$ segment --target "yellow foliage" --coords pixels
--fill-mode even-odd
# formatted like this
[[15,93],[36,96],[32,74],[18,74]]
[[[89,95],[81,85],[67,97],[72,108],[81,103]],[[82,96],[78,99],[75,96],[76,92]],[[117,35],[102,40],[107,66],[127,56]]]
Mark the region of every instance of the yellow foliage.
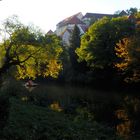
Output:
[[60,45],[60,39],[55,35],[43,35],[38,29],[38,31],[31,27],[25,26],[19,22],[17,21],[14,22],[14,18],[13,20],[7,20],[4,25],[4,32],[9,35],[7,39],[6,40],[4,39],[2,43],[0,45],[0,67],[1,73],[3,73],[11,68],[16,76],[17,79],[22,79],[26,78],[35,79],[36,77],[41,75],[45,77],[50,76],[54,77],[56,78],[62,68],[62,64],[60,59],[60,55],[63,50],[61,46]]
[[3,65],[5,57],[5,52],[6,54],[4,47],[0,45],[0,69]]
[[128,115],[126,111],[122,109],[120,109],[115,112],[115,113],[118,119],[123,120],[122,123],[117,124],[116,128],[118,135],[125,137],[129,136],[130,132],[131,132],[132,124],[132,123],[128,117]]
[[28,97],[26,96],[25,96],[20,99],[23,101],[28,101]]
[[62,109],[59,104],[58,102],[55,102],[51,104],[50,107],[52,110],[60,112],[62,111]]
[[133,37],[125,38],[119,41],[119,43],[117,43],[115,48],[116,54],[120,59],[121,57],[121,61],[118,63],[114,65],[120,70],[126,72],[124,71],[128,71],[130,72],[131,70],[131,75],[128,75],[124,80],[125,82],[129,82],[131,81],[136,82],[140,81],[140,71],[139,73],[140,69],[139,65],[140,59],[140,40],[139,36],[131,36]]
[[58,63],[57,60],[50,60],[47,67],[47,70],[44,74],[44,76],[48,76],[48,75],[53,77],[56,78],[57,78],[58,75],[60,70],[62,70],[62,66],[61,63]]

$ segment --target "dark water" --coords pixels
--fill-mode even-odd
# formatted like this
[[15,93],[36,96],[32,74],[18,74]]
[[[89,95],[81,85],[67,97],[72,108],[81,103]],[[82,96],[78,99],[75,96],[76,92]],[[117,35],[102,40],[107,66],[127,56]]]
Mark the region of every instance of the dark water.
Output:
[[31,90],[29,94],[32,96],[32,100],[36,101],[36,103],[42,106],[50,106],[59,110],[63,110],[67,113],[74,113],[74,111],[78,108],[86,108],[93,116],[96,121],[101,123],[106,124],[116,129],[116,133],[117,133],[121,136],[125,137],[127,139],[140,139],[140,94],[138,93],[132,93],[118,92],[108,91],[96,90],[92,88],[86,87],[80,87],[67,85],[49,84],[42,84],[35,88],[36,89]]

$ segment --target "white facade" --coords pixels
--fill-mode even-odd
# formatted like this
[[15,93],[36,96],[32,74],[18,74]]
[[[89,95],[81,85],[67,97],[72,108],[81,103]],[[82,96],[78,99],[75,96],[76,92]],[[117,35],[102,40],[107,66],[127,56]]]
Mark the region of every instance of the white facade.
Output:
[[74,15],[63,20],[57,24],[56,31],[55,31],[57,36],[60,36],[62,38],[63,44],[67,45],[68,47],[70,44],[70,42],[71,34],[75,26],[75,25],[79,27],[80,33],[80,35],[83,35],[87,30],[90,25],[90,24],[92,20],[97,21],[99,19],[100,19],[105,16],[112,17],[112,15],[106,14],[90,13],[86,13],[84,17],[81,12],[79,13],[78,13]]
[[80,31],[80,35],[84,34],[85,32],[82,27],[82,26],[86,26],[84,22],[82,21],[83,17],[82,13],[81,12],[65,19],[57,24],[56,28],[56,32],[55,30],[57,36],[60,36],[62,39],[63,44],[67,46],[70,46],[70,42],[71,34],[76,24],[78,26]]
[[57,36],[61,36],[61,35],[67,28],[67,26],[63,26],[61,27],[57,26],[56,31],[55,31]]
[[64,46],[70,46],[70,42],[71,34],[67,29],[62,36],[62,41]]

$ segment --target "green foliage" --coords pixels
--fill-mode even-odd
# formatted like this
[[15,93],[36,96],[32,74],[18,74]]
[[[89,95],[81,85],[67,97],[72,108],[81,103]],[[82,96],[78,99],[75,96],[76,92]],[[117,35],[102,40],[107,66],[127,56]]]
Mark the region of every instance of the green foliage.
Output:
[[129,16],[130,15],[135,15],[138,11],[139,10],[135,7],[136,8],[131,8],[127,10],[126,10]]
[[80,32],[79,27],[75,25],[74,29],[71,36],[70,43],[70,47],[74,49],[81,47],[80,46],[80,40],[81,42],[80,36]]
[[60,55],[62,51],[59,38],[54,35],[50,36],[44,35],[39,31],[37,31],[33,28],[22,24],[19,21],[15,20],[9,19],[4,23],[4,27],[3,31],[7,33],[8,37],[9,38],[4,38],[3,42],[0,45],[1,56],[0,57],[0,75],[5,72],[11,68],[13,68],[14,74],[18,79],[31,78],[35,79],[38,76],[45,76],[43,77],[51,76],[56,78],[58,76],[59,72],[62,68],[62,65],[60,59]]
[[77,121],[85,120],[90,121],[94,120],[94,117],[86,107],[78,107],[76,110],[77,115],[76,116],[74,119],[74,121],[79,122]]
[[136,18],[140,18],[140,12],[138,12],[135,14]]
[[81,40],[80,35],[80,31],[78,26],[75,26],[75,27],[72,33],[70,43],[71,44],[69,49],[69,53],[71,65],[73,70],[73,72],[77,70],[78,69],[78,65],[77,58],[78,58],[76,53],[75,52],[76,48],[79,48],[80,46],[80,42]]
[[134,30],[134,24],[130,22],[127,18],[128,17],[122,17],[114,18],[110,19],[105,17],[105,18],[102,19],[98,21],[91,26],[86,34],[82,37],[81,46],[76,51],[79,57],[80,62],[81,61],[85,60],[90,66],[90,67],[99,68],[103,68],[107,66],[112,66],[113,64],[117,59],[115,52],[115,48],[116,42],[122,38],[130,35],[133,34]]
[[83,119],[80,119],[82,120],[76,122],[68,119],[62,112],[55,112],[42,107],[40,107],[22,102],[11,97],[10,102],[11,103],[10,114],[7,125],[4,129],[3,136],[4,139],[19,140],[23,140],[27,139],[34,140],[46,140],[44,139],[53,140],[60,140],[64,139],[69,140],[69,139],[74,140],[86,140],[105,139],[112,140],[117,139],[112,129],[108,127],[105,127],[93,121],[94,122],[87,121]]

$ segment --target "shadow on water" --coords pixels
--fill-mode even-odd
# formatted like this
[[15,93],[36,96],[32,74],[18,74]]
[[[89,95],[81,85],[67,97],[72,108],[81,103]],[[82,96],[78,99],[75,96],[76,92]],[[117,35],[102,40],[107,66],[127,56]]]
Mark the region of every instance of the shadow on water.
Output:
[[42,84],[37,87],[29,92],[28,98],[24,97],[21,98],[24,100],[29,100],[33,102],[33,103],[44,107],[49,106],[51,109],[59,111],[63,111],[67,114],[76,114],[76,110],[80,108],[85,108],[91,113],[93,117],[96,121],[110,126],[115,128],[116,129],[116,133],[125,138],[126,139],[132,139],[135,137],[139,137],[140,131],[140,98],[139,94],[132,94],[122,93],[107,91],[95,90],[91,88],[87,87],[82,87],[66,85],[50,84]]

